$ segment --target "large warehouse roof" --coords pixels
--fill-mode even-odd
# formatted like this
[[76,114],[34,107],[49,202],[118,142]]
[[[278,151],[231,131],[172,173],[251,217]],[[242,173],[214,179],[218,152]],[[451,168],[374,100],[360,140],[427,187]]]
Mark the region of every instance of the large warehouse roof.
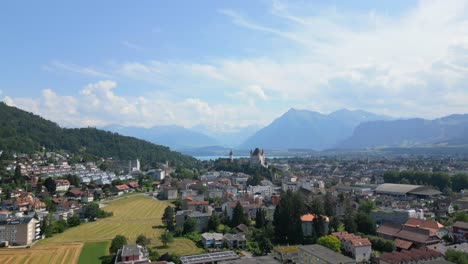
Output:
[[424,196],[432,196],[439,195],[442,193],[441,192],[432,188],[428,186],[415,185],[403,184],[398,184],[386,183],[380,185],[375,189],[376,193],[384,194],[399,195],[403,195],[410,194]]
[[378,193],[398,194],[404,195],[423,186],[418,185],[400,184],[385,183],[378,186],[375,191]]

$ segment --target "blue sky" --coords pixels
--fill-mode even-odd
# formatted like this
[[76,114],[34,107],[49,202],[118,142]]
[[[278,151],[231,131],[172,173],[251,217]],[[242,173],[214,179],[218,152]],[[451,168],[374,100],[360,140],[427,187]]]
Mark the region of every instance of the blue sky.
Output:
[[397,117],[419,116],[433,118],[453,113],[468,113],[468,1],[259,1],[80,1],[73,3],[62,1],[14,1],[3,3],[0,9],[1,59],[0,98],[8,104],[39,114],[64,126],[97,126],[113,123],[142,126],[177,124],[187,127],[202,126],[214,131],[227,131],[250,125],[265,125],[290,108],[301,108],[327,113],[341,108],[361,109]]

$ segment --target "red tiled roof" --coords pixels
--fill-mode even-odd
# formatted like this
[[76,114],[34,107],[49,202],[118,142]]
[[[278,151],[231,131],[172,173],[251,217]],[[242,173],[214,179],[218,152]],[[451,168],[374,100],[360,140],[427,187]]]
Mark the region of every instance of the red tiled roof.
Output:
[[116,185],[115,187],[116,189],[121,191],[126,190],[130,189],[129,188],[127,185],[123,184],[121,185]]
[[[301,221],[304,222],[312,222],[316,217],[316,215],[312,214],[306,214],[301,216]],[[327,216],[321,215],[321,217],[325,219],[325,222],[329,222],[329,218]]]
[[392,264],[397,264],[409,262],[417,262],[421,260],[428,260],[440,258],[444,255],[436,251],[428,249],[413,249],[411,250],[403,250],[400,252],[395,251],[391,253],[386,252],[381,255],[380,259]]
[[394,242],[396,247],[399,248],[404,249],[408,249],[412,246],[413,242],[407,241],[400,239],[396,238]]
[[468,223],[466,222],[458,221],[454,223],[453,227],[461,228],[464,229],[468,229]]
[[395,236],[397,232],[398,233],[401,229],[401,226],[394,225],[388,224],[383,224],[385,225],[381,225],[377,230],[377,233],[380,234],[391,236]]
[[403,225],[415,227],[419,227],[424,229],[428,229],[434,232],[435,232],[439,229],[444,227],[443,225],[436,221],[432,220],[426,220],[414,218],[409,218],[405,224]]
[[186,204],[191,205],[207,205],[210,203],[207,201],[190,201]]

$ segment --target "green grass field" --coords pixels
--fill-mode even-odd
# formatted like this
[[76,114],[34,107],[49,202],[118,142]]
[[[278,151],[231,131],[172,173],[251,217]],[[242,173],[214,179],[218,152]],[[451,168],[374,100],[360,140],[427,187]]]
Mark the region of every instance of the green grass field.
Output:
[[83,247],[80,255],[78,260],[78,264],[100,264],[101,262],[100,257],[101,257],[108,254],[109,241],[103,241],[101,242],[86,242]]
[[136,195],[113,201],[103,209],[107,211],[113,212],[113,216],[108,218],[100,219],[94,222],[85,223],[77,227],[70,228],[63,233],[57,234],[52,237],[39,242],[39,245],[46,245],[67,243],[80,242],[95,242],[110,241],[117,235],[125,235],[130,243],[134,243],[138,235],[142,234],[151,239],[152,242],[151,247],[155,249],[161,254],[168,252],[183,255],[197,254],[204,251],[198,247],[191,240],[184,238],[176,238],[173,243],[169,244],[169,248],[163,248],[159,238],[160,234],[164,231],[161,218],[165,209],[170,203],[163,201],[157,201],[149,197],[140,195]]

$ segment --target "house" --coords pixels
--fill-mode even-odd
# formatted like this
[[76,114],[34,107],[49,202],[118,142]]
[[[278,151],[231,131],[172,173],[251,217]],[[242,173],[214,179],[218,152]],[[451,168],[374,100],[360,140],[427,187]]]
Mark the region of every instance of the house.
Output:
[[378,264],[397,264],[418,263],[426,263],[426,261],[440,261],[434,263],[448,263],[446,262],[441,262],[444,261],[443,255],[439,252],[425,248],[420,249],[415,249],[398,251],[394,251],[390,253],[385,251],[378,259]]
[[331,234],[338,238],[341,242],[341,246],[343,251],[349,254],[358,262],[369,261],[372,253],[371,243],[368,238],[363,238],[360,236],[348,233],[349,232],[336,232]]
[[202,242],[203,246],[207,248],[214,247],[222,247],[223,243],[223,234],[219,233],[204,233],[200,236],[202,236]]
[[126,184],[129,188],[134,189],[138,188],[139,186],[138,182],[136,181],[131,181]]
[[173,187],[171,186],[166,185],[162,187],[162,191],[160,193],[160,199],[166,200],[170,200],[177,199],[178,197],[178,191],[176,187]]
[[196,223],[196,228],[198,232],[202,232],[207,229],[208,225],[208,222],[211,216],[211,214],[188,210],[177,211],[175,218],[176,220],[176,227],[183,228],[184,225],[186,220],[190,218],[194,220]]
[[82,195],[83,195],[83,191],[81,189],[75,188],[73,188],[69,190],[68,191],[65,195],[68,199],[77,200],[81,199]]
[[320,217],[323,221],[322,220],[323,226],[323,234],[328,234],[329,219],[327,216],[321,215],[318,216],[313,214],[306,214],[301,216],[301,224],[304,236],[310,236],[314,235],[315,231],[314,225],[314,221],[318,221],[318,217]]
[[428,220],[412,218],[409,218],[405,224],[403,225],[410,227],[415,227],[427,230],[429,230],[431,234],[435,234],[438,238],[442,238],[449,233],[448,231],[443,225],[436,221],[432,220]]
[[94,194],[89,191],[84,191],[82,196],[81,199],[82,202],[85,203],[93,202],[94,200]]
[[191,196],[188,197],[184,198],[182,202],[182,209],[185,210],[189,210],[203,212],[208,212],[209,201],[194,201]]
[[140,264],[146,263],[150,263],[149,256],[147,249],[139,245],[135,244],[127,244],[122,247],[122,249],[119,249],[116,255],[115,264],[136,264],[136,263]]
[[67,192],[70,187],[70,182],[68,180],[64,179],[57,179],[59,180],[55,180],[56,186],[56,191],[59,192]]
[[356,261],[339,253],[318,244],[313,245],[299,246],[299,257],[297,263],[302,264],[318,263],[323,264],[355,264]]
[[455,241],[455,242],[459,243],[468,242],[468,223],[466,222],[464,222],[458,221],[454,223],[452,227],[452,234]]
[[115,185],[114,188],[114,193],[115,193],[119,196],[125,193],[128,193],[130,188],[129,187],[129,186],[125,184],[120,184],[122,185]]
[[225,245],[230,249],[237,249],[241,248],[242,249],[246,247],[246,240],[245,235],[240,233],[236,234],[230,234],[228,233],[224,235],[223,240]]
[[[438,238],[436,234],[429,229],[426,229],[418,227],[404,225],[390,224],[382,224],[377,230],[377,234],[385,239],[394,240],[399,239],[398,245],[403,246],[403,249],[412,247],[421,248],[426,247],[430,245],[436,244],[440,242],[440,238]],[[403,244],[404,241],[409,242]]]
[[448,199],[444,199],[436,200],[434,203],[434,211],[437,217],[447,217],[448,214],[452,214],[454,211],[454,209],[452,201],[450,198],[446,198]]
[[380,225],[386,223],[390,223],[403,224],[407,222],[411,218],[415,218],[424,219],[424,211],[420,209],[408,209],[386,208],[381,208],[371,211],[370,215],[377,225]]

